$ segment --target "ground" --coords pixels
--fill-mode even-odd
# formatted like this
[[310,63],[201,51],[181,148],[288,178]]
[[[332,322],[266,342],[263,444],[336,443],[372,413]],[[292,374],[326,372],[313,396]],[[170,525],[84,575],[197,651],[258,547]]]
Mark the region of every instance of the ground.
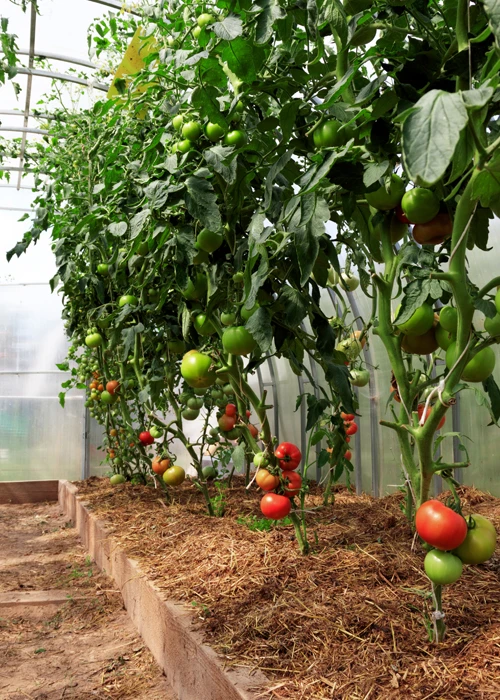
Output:
[[[0,699],[6,700],[174,700],[175,696],[151,655],[136,632],[123,607],[122,600],[111,579],[99,572],[85,552],[74,529],[65,521],[57,504],[36,505],[0,505]],[[49,605],[6,607],[5,602],[10,591],[31,597],[35,591],[51,591],[48,597],[67,598],[66,602]]]

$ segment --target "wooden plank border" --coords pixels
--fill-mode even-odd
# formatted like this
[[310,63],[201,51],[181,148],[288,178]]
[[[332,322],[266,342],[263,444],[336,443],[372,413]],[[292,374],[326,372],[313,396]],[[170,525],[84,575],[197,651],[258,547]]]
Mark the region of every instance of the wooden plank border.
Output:
[[128,558],[106,530],[104,523],[96,518],[78,497],[77,486],[62,480],[59,484],[59,503],[66,516],[72,520],[85,546],[99,568],[112,577],[122,594],[125,607],[135,627],[159,664],[180,700],[256,700],[255,691],[270,681],[259,671],[251,675],[247,671],[236,669],[224,670],[221,658],[210,647],[203,643],[201,633],[193,629],[192,615],[181,605],[165,600],[162,593],[141,571],[137,562]]
[[30,481],[8,482],[0,482],[0,504],[24,504],[48,502],[54,502],[58,500],[58,490],[59,480],[48,480],[46,481]]

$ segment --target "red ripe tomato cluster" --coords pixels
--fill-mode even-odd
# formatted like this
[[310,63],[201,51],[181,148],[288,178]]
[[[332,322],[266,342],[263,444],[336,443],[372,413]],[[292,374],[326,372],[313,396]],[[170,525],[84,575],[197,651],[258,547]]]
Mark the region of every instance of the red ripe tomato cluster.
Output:
[[[263,490],[268,491],[261,500],[260,507],[264,516],[273,520],[279,520],[285,518],[291,512],[291,503],[290,499],[299,493],[302,483],[301,475],[293,471],[299,466],[302,456],[298,447],[292,443],[283,442],[276,448],[275,453],[281,472],[281,478],[265,469],[259,469],[256,478],[257,483]],[[282,494],[270,492],[282,485]]]
[[350,413],[341,412],[341,418],[343,419],[345,432],[348,437],[346,438],[346,442],[350,442],[350,436],[355,435],[358,431],[358,425],[354,422],[355,416],[354,414]]
[[[224,412],[218,419],[219,428],[225,432],[229,432],[233,430],[239,418],[236,405],[232,403],[228,403],[225,407]],[[259,432],[255,425],[248,423],[248,428],[251,434],[254,438],[258,437]],[[247,409],[246,414],[247,419],[251,417],[251,412]]]

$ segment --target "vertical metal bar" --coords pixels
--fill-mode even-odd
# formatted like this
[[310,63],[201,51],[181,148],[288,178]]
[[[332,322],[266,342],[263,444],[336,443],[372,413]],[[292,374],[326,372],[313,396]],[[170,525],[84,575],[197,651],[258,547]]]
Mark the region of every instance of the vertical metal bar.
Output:
[[[458,393],[455,397],[456,402],[452,407],[451,414],[452,412],[452,431],[459,433],[461,429],[460,408],[461,395]],[[455,436],[453,439],[453,461],[458,462],[463,460],[463,456],[459,449],[459,438]],[[463,483],[463,469],[456,469],[454,472],[454,477],[459,483]]]
[[83,451],[82,460],[81,477],[83,480],[90,477],[90,414],[88,408],[84,406],[84,419],[83,442]]
[[[307,448],[306,431],[306,407],[303,399],[300,405],[300,448],[303,456],[305,456]],[[300,395],[304,395],[304,382],[300,374],[297,378],[299,387],[299,391]],[[300,468],[301,473],[305,472],[304,471],[304,461]]]
[[268,365],[271,379],[272,383],[273,401],[273,405],[274,425],[275,435],[279,444],[279,434],[280,430],[279,423],[279,399],[277,390],[276,379],[272,358],[268,357],[267,360]]
[[[37,15],[35,2],[31,1],[30,35],[29,56],[28,67],[33,70],[34,62],[36,31],[36,21]],[[28,73],[27,80],[26,96],[23,123],[24,128],[28,128],[33,77],[32,73]],[[20,156],[19,159],[20,169],[18,177],[17,188],[20,189],[23,173],[23,168],[27,137],[27,132],[24,132],[22,136]]]

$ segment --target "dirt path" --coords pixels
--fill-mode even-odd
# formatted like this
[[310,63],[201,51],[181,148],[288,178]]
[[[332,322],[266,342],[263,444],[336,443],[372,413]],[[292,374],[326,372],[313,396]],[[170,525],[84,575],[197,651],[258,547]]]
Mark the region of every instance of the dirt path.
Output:
[[[50,505],[0,506],[0,699],[8,700],[175,700],[175,695],[129,620],[120,595],[109,578],[99,572],[87,556],[74,529],[67,526],[57,504]],[[59,602],[42,605],[30,605],[30,599],[46,590],[48,600],[59,598]],[[12,592],[23,602],[19,605],[12,605]]]

